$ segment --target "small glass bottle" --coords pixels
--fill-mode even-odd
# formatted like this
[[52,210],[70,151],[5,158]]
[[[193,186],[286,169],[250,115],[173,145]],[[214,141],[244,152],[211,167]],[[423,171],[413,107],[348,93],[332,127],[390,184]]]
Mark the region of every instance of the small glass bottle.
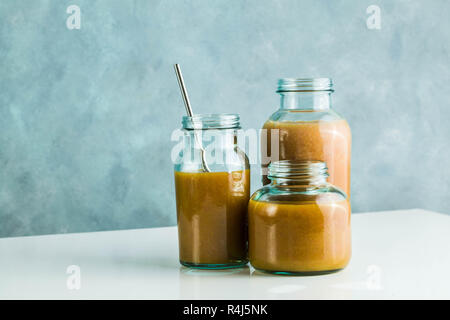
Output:
[[[316,160],[326,162],[330,175],[328,181],[340,188],[350,197],[350,171],[351,149],[351,132],[347,121],[331,109],[331,94],[334,90],[331,78],[309,78],[302,79],[286,78],[279,80],[277,92],[281,95],[280,109],[270,116],[262,128],[267,130],[267,136],[263,136],[262,141],[263,145],[261,150],[267,150],[269,156],[278,160]],[[271,145],[271,133],[274,129],[278,131],[278,155],[270,149],[277,147]],[[263,184],[269,183],[266,173],[268,163],[263,164]]]
[[318,274],[336,271],[345,267],[350,260],[351,252],[351,211],[349,202],[345,193],[327,182],[327,168],[324,162],[314,161],[285,161],[273,162],[269,165],[268,177],[272,182],[253,194],[249,203],[249,254],[250,262],[255,269],[278,274]]
[[[239,116],[235,114],[199,114],[192,117],[183,116],[183,146],[175,165],[175,179],[180,262],[184,266],[196,268],[228,268],[237,267],[247,264],[247,210],[250,188],[250,173],[248,157],[237,147],[237,135],[240,128]],[[202,162],[202,147],[206,156],[206,163],[210,172],[206,171]]]

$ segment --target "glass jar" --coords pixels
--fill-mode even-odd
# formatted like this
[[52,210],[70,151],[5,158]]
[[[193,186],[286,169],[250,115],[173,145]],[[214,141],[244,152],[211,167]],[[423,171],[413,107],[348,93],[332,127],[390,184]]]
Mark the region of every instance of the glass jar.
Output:
[[[331,79],[326,78],[308,79],[279,79],[277,92],[281,95],[281,102],[280,109],[273,114],[264,125],[262,129],[267,129],[267,136],[262,135],[262,150],[267,150],[268,154],[278,160],[314,160],[327,162],[329,174],[328,181],[345,191],[350,197],[350,171],[351,149],[351,132],[347,121],[331,109],[331,95],[333,88]],[[271,133],[274,129],[278,130],[278,145],[271,145]],[[267,163],[263,164],[263,184],[269,183],[267,176]],[[278,154],[271,149],[278,148]]]
[[293,161],[285,160],[270,163],[268,174],[271,184],[265,186],[253,194],[249,203],[249,254],[250,262],[255,269],[278,274],[318,274],[336,271],[345,267],[350,260],[351,252],[351,214],[350,205],[345,193],[326,181],[328,175],[325,163],[317,161]]
[[[175,180],[180,263],[185,266],[196,268],[228,268],[237,267],[247,264],[247,210],[250,188],[250,173],[248,157],[237,147],[237,135],[240,128],[239,118],[238,114],[204,114],[191,117],[183,116],[183,145],[175,165]],[[202,148],[205,156],[206,166],[202,163]]]

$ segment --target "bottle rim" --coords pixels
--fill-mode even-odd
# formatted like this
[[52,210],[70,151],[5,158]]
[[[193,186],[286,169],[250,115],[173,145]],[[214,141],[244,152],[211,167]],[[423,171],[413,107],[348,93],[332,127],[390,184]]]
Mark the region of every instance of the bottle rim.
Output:
[[192,130],[221,129],[240,129],[240,117],[238,114],[228,113],[218,113],[216,114],[196,114],[191,117],[189,116],[183,116],[182,121],[183,129]]
[[290,92],[334,92],[332,78],[282,78],[278,80],[277,93]]

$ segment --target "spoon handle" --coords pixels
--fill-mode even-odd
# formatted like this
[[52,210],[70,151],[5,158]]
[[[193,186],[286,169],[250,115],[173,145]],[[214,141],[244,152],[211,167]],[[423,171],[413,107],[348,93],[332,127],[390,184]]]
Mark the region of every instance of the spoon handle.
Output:
[[[187,91],[185,86],[184,81],[179,64],[175,64],[174,67],[178,82],[183,99],[186,110],[188,116],[192,118],[193,117],[193,113],[189,99]],[[194,136],[197,143],[200,147],[201,158],[202,164],[202,169],[206,172],[211,172],[211,170],[208,165],[206,161],[206,153],[202,145],[202,142],[195,129],[194,122],[193,124],[194,132]]]
[[193,112],[191,106],[188,94],[185,86],[184,81],[179,64],[175,64],[174,67],[178,82],[185,106],[188,116],[192,117],[193,116]]

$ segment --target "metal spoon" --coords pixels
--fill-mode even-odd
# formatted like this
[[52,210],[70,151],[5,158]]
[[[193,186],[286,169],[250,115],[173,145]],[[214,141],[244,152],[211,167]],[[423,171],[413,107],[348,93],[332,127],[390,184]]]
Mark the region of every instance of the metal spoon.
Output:
[[[193,114],[193,112],[190,103],[188,95],[184,82],[179,64],[174,64],[174,67],[178,82],[183,99],[187,114],[192,120]],[[200,147],[202,166],[203,171],[207,172],[211,172],[211,171],[207,164],[206,159],[206,155],[205,151],[202,146],[201,140],[198,136],[195,127],[193,122],[194,134],[197,143]]]

